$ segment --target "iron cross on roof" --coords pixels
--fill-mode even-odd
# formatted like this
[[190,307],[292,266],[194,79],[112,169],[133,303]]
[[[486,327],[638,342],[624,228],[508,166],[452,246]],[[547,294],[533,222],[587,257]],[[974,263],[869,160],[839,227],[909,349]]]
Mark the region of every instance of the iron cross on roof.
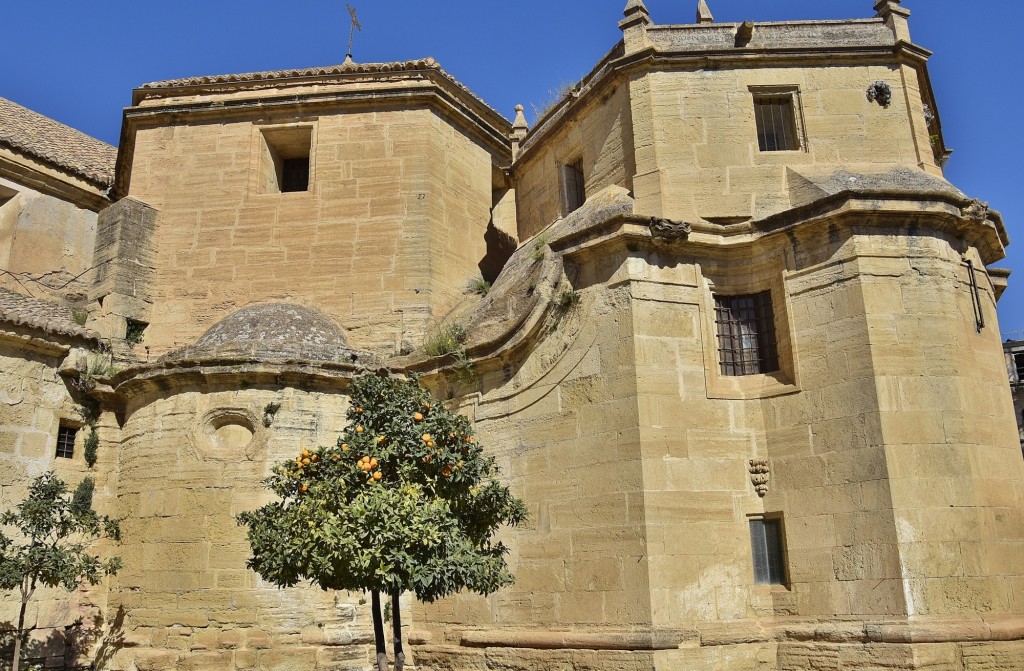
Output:
[[357,16],[356,9],[349,4],[346,4],[351,19],[350,34],[349,33],[348,47],[345,62],[348,63],[354,62],[352,56],[354,36],[356,30],[361,31],[362,28]]

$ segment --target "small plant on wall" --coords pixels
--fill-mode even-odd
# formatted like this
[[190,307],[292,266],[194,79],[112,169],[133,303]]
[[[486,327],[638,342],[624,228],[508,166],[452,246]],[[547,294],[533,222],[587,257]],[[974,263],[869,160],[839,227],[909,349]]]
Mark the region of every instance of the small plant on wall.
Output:
[[418,380],[364,375],[353,381],[347,427],[334,446],[302,451],[293,459],[278,465],[266,484],[280,499],[239,517],[239,522],[247,527],[253,555],[247,564],[267,581],[288,588],[306,579],[326,590],[370,592],[378,671],[388,671],[380,594],[390,597],[396,671],[404,668],[399,600],[403,592],[413,592],[420,601],[430,602],[463,590],[489,594],[514,581],[505,562],[506,547],[492,538],[500,525],[520,525],[526,518],[526,506],[495,478],[499,474],[493,457],[485,456],[468,420],[437,403]]

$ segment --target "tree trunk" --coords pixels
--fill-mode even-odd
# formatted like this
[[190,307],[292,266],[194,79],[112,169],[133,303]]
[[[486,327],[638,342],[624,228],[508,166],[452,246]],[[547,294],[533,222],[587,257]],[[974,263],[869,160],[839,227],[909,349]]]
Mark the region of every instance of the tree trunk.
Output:
[[378,671],[388,671],[388,663],[385,645],[385,636],[381,611],[381,606],[380,593],[375,590],[371,592],[372,612],[372,616],[376,648],[376,658]]
[[22,642],[24,635],[24,624],[27,605],[30,594],[27,589],[27,577],[21,589],[21,602],[17,630],[14,645],[14,649],[12,665],[12,671],[19,671]]
[[400,606],[400,592],[396,591],[391,594],[392,606],[392,620],[393,642],[393,648],[395,660],[394,671],[403,671],[405,658],[402,642]]

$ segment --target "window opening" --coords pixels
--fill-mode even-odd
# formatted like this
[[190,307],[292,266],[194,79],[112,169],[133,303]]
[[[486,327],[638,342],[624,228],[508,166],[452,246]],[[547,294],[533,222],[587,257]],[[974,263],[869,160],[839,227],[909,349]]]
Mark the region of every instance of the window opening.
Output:
[[584,204],[586,199],[584,174],[581,158],[571,163],[562,166],[564,214],[568,214],[578,209]]
[[770,291],[765,291],[757,294],[728,296],[715,296],[715,311],[721,373],[727,376],[739,376],[769,373],[779,370],[778,358]]
[[147,328],[148,323],[128,318],[126,321],[126,332],[125,339],[128,343],[133,345],[141,343],[144,338],[145,329]]
[[789,95],[777,95],[773,96],[755,96],[754,101],[755,118],[759,148],[761,152],[799,150],[800,144],[797,132],[794,111],[793,97]]
[[56,458],[62,458],[69,459],[73,458],[75,441],[78,429],[75,427],[61,424],[58,429],[56,449]]
[[769,584],[786,585],[786,574],[784,561],[781,520],[775,519],[756,519],[749,522],[750,528],[755,580],[756,584]]
[[309,190],[310,184],[312,133],[312,126],[299,126],[262,129],[264,144],[260,167],[260,192],[267,193],[305,192]]
[[1016,370],[1017,382],[1020,383],[1024,382],[1024,352],[1013,353],[1013,357]]

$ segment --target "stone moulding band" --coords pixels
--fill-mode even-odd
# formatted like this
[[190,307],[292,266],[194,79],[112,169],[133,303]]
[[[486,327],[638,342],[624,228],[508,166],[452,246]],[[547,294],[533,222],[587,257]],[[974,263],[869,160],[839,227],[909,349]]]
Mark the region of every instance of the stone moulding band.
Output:
[[[587,650],[646,651],[696,647],[710,647],[757,643],[803,643],[864,644],[873,643],[906,644],[1001,642],[1024,641],[1024,616],[1014,616],[952,620],[835,621],[831,622],[802,621],[765,623],[750,621],[702,624],[690,629],[657,629],[641,631],[610,630],[589,632],[540,632],[532,630],[468,631],[458,634],[458,646],[466,648],[576,649]],[[410,643],[435,648],[432,635],[427,632],[410,632]]]

